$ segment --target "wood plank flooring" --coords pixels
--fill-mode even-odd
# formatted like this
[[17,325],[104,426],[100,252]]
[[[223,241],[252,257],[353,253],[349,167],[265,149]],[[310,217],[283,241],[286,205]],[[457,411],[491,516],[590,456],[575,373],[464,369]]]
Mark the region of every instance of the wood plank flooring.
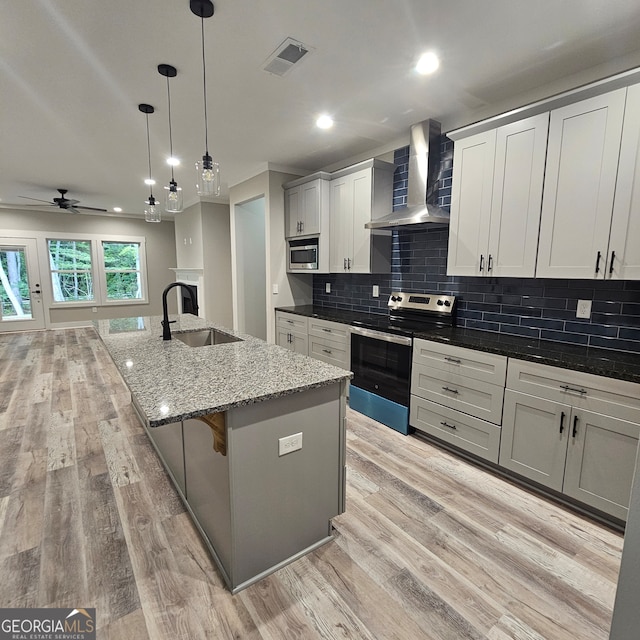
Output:
[[449,455],[415,437],[405,437],[358,414],[349,412],[347,512],[334,520],[335,540],[237,595],[229,594],[130,406],[128,393],[101,343],[91,328],[0,335],[0,607],[96,607],[100,640],[284,639],[431,640],[602,640],[608,637],[622,544],[622,536]]

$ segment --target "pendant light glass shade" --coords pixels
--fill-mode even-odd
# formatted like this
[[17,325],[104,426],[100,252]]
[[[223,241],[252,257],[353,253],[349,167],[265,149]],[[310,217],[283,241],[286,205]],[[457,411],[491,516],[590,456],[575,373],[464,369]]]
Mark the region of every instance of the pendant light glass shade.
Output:
[[154,113],[154,107],[144,103],[139,105],[139,110],[145,114],[146,120],[147,145],[148,151],[148,158],[149,178],[147,182],[150,187],[150,193],[149,197],[145,202],[146,206],[145,211],[145,222],[161,222],[161,212],[159,204],[154,197],[152,193],[152,186],[155,182],[152,177],[151,166],[150,141],[149,128],[149,123],[148,118],[149,114]]
[[172,178],[168,186],[164,186],[165,194],[165,211],[172,213],[180,213],[183,209],[183,199],[182,190]]
[[160,64],[157,71],[167,79],[168,113],[169,136],[170,148],[171,179],[168,186],[164,186],[165,194],[165,211],[171,213],[180,213],[183,209],[183,204],[182,191],[175,180],[173,167],[175,162],[173,155],[172,138],[171,113],[171,100],[169,82],[169,78],[177,76],[177,71],[175,67],[167,64]]
[[214,161],[209,153],[208,144],[207,92],[206,87],[206,64],[204,30],[204,18],[208,18],[212,16],[214,12],[214,7],[211,0],[190,0],[190,7],[192,12],[201,19],[202,64],[203,70],[203,87],[204,109],[205,131],[205,153],[201,159],[196,162],[196,186],[197,194],[201,196],[216,196],[220,195],[220,168],[218,163]]
[[196,162],[196,187],[198,195],[205,196],[216,196],[220,195],[220,171],[219,164],[212,159],[210,155],[206,154],[201,160]]
[[159,204],[152,195],[151,195],[146,202],[145,215],[145,222],[153,222],[151,223],[161,222],[161,209]]

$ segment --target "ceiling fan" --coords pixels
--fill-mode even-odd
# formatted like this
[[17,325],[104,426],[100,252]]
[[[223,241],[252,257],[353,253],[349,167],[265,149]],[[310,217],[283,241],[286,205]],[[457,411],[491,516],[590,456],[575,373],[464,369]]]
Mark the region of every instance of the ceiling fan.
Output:
[[[65,196],[68,190],[66,189],[57,189],[61,196],[53,198],[51,202],[24,196],[19,196],[19,197],[45,203],[51,206],[56,206],[61,209],[75,213],[80,213],[80,210],[86,210],[106,212],[107,209],[84,206],[79,205],[80,200],[72,199],[67,199]],[[41,205],[23,205],[26,206],[43,206]]]

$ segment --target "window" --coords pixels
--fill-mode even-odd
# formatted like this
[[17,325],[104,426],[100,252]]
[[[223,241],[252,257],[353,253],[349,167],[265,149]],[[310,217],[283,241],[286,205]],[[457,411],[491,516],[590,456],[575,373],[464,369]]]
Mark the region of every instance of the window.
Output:
[[54,302],[67,302],[90,301],[94,300],[91,242],[84,240],[49,239],[47,242]]
[[103,241],[102,246],[103,262],[106,284],[106,299],[110,301],[139,300],[143,298],[140,255],[140,243],[134,242],[125,242]]
[[67,306],[81,306],[89,304],[109,305],[138,304],[146,301],[146,262],[144,238],[134,237],[100,237],[87,234],[89,238],[50,237],[46,240],[52,291],[52,301],[54,305]]

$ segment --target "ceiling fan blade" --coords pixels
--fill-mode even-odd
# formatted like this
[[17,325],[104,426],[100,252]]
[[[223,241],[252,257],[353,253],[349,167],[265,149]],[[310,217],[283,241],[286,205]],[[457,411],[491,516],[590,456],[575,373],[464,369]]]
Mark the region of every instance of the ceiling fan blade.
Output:
[[76,208],[72,206],[68,206],[70,207],[65,207],[64,210],[70,212],[74,214],[77,214],[81,212]]
[[84,206],[78,206],[73,208],[78,209],[97,211],[106,212],[107,210],[108,209],[99,208]]
[[[30,199],[36,201],[45,203],[49,205],[53,205],[56,204],[49,201],[39,199],[23,196],[18,196],[18,197],[26,199]],[[32,206],[38,206],[36,205],[29,205]]]

